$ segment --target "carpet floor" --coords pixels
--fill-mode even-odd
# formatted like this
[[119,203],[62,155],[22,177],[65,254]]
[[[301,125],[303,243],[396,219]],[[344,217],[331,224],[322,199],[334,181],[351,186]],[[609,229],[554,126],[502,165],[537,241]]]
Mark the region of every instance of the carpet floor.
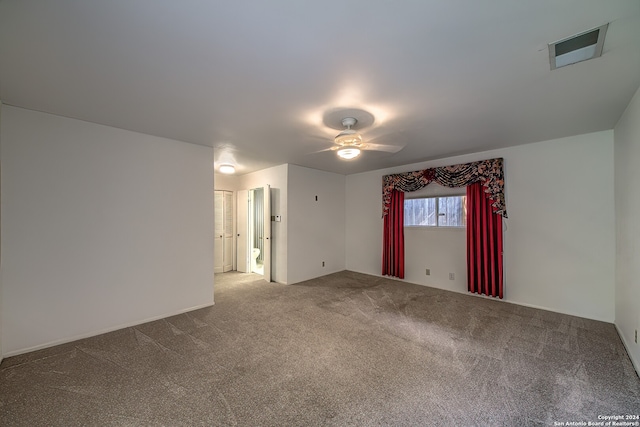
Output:
[[253,274],[230,273],[216,275],[215,306],[7,359],[0,366],[0,426],[493,426],[546,426],[599,421],[598,416],[640,415],[640,381],[612,324],[611,324],[350,272],[341,272],[291,286],[265,282]]

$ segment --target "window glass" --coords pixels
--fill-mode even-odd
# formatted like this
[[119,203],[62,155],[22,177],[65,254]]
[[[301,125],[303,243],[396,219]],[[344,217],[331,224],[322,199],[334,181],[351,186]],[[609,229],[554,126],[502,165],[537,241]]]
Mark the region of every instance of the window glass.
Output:
[[404,206],[404,226],[410,226],[437,227],[465,227],[466,223],[466,196],[449,196],[447,197],[434,197],[410,199],[405,199]]

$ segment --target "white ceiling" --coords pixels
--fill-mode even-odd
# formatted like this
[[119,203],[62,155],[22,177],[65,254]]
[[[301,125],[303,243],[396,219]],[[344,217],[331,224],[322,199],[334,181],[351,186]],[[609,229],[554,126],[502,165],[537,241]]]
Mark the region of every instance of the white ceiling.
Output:
[[[175,0],[0,0],[0,99],[7,104],[216,148],[216,163],[231,157],[242,174],[285,162],[345,174],[613,128],[640,83],[640,0],[325,0],[321,1]],[[368,142],[404,146],[397,154],[367,151],[355,161],[339,160],[333,151],[326,151],[337,131],[325,125],[338,109],[362,109],[374,115],[373,125],[360,131]],[[602,58],[551,71],[546,44],[610,22]]]

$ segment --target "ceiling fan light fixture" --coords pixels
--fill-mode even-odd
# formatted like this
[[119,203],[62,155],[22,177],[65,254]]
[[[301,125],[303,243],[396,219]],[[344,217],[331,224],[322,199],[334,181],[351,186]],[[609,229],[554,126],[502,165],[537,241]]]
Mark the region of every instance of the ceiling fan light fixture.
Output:
[[219,167],[219,172],[225,174],[231,174],[235,173],[235,168],[233,165],[229,164],[221,164]]
[[357,123],[357,119],[350,117],[346,117],[342,119],[342,125],[347,127],[337,135],[334,139],[334,141],[337,145],[345,147],[351,146],[352,147],[358,147],[362,145],[362,138],[360,134],[351,128]]
[[358,145],[362,144],[362,139],[361,135],[354,130],[348,129],[341,132],[335,137],[334,142],[339,145],[344,146],[349,146]]
[[361,152],[361,150],[357,148],[344,148],[337,151],[337,155],[341,158],[346,160],[350,160],[355,158],[359,156]]

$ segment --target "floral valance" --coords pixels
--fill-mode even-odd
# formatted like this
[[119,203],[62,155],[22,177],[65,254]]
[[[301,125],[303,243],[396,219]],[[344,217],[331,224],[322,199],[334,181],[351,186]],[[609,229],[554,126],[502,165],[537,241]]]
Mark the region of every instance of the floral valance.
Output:
[[448,187],[464,187],[480,181],[484,186],[486,195],[492,202],[492,206],[495,213],[507,219],[504,190],[503,158],[493,159],[449,166],[439,167],[416,171],[383,176],[383,216],[388,214],[391,201],[391,195],[393,190],[404,192],[416,191],[425,187],[432,182]]

